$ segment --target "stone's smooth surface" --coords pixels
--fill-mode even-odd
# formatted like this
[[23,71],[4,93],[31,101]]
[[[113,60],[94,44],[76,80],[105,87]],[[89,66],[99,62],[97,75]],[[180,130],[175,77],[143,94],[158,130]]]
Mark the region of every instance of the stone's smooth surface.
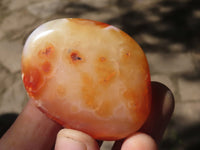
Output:
[[147,53],[146,55],[148,59],[149,64],[151,69],[151,73],[160,73],[170,75],[175,74],[179,74],[190,73],[195,71],[195,68],[191,54],[187,53],[188,54],[179,54],[161,53]]
[[200,78],[199,80],[189,79],[191,80],[187,79],[189,80],[182,78],[181,77],[178,81],[178,85],[180,92],[181,99],[184,101],[193,101],[197,100],[196,101],[200,100]]
[[183,46],[185,45],[181,43],[173,43],[169,45],[169,49],[172,51],[177,52],[181,51],[185,51],[187,49]]
[[105,8],[106,6],[106,8],[115,4],[116,2],[116,0],[100,0],[102,1],[96,0],[79,0],[81,4],[88,4],[96,8]]
[[[64,3],[58,0],[50,0],[46,1],[41,1],[37,3],[30,5],[27,7],[29,12],[32,14],[41,18],[45,18],[49,17],[59,11],[62,7],[66,5],[66,3]],[[59,4],[62,3],[62,5]]]
[[[0,89],[0,93],[1,93],[0,97],[2,97],[2,96],[6,91],[6,89],[10,89],[8,88],[14,84],[12,83],[16,81],[14,80],[18,77],[14,76],[16,77],[10,76],[8,71],[5,67],[1,66],[0,67],[0,71],[1,69],[0,76],[0,82],[1,84]],[[11,98],[13,95],[10,95]],[[2,101],[2,98],[0,98],[1,99]],[[0,102],[1,104],[1,101]]]
[[101,149],[104,150],[111,150],[115,142],[116,141],[103,141],[102,146],[101,144]]
[[[95,20],[97,17],[99,21],[104,22],[109,21],[107,20],[112,20],[113,16],[114,13],[116,17],[120,17],[120,12],[122,12],[122,10],[118,10],[120,9],[114,6],[109,6],[109,9],[106,9],[100,13],[97,11],[88,11],[83,13],[82,12],[80,16],[82,16],[79,18],[90,18],[91,20]],[[74,12],[77,12],[77,10],[75,7]],[[125,9],[124,12],[126,11]]]
[[[20,113],[22,109],[24,106],[25,99],[27,99],[27,95],[25,91],[24,90],[24,89],[22,81],[18,80],[11,85],[13,86],[10,86],[6,92],[2,95],[1,100],[0,110],[0,114],[11,113]],[[17,103],[14,102],[17,101]]]
[[[196,52],[198,53],[192,53],[193,58],[196,70],[200,72],[200,52]],[[199,78],[200,80],[200,75]]]
[[[176,103],[175,109],[176,111],[174,112],[174,116],[176,119],[176,121],[180,123],[179,126],[174,127],[178,130],[183,130],[187,127],[191,127],[189,126],[199,124],[200,117],[199,113],[200,115],[200,102],[198,101],[194,102],[196,101],[190,102],[192,101],[188,101],[186,102],[185,100],[185,103],[181,103],[183,102]],[[188,121],[185,121],[186,120]]]
[[40,0],[31,0],[27,1],[21,0],[13,0],[15,1],[11,0],[8,5],[9,10],[11,11],[20,10],[24,8],[25,7],[29,6],[31,3],[40,2]]
[[163,40],[163,39],[153,36],[152,35],[143,33],[144,34],[139,35],[142,37],[140,37],[142,41],[143,40],[144,43],[150,44],[154,45],[152,44],[157,44],[164,41]]
[[[28,26],[32,25],[36,20],[36,18],[31,15],[26,11],[20,12],[22,11],[17,12],[19,11],[16,12],[11,14],[5,17],[2,21],[2,23],[0,23],[0,38],[6,37],[5,36],[6,34],[9,38],[13,38],[13,35],[15,38],[15,32],[19,31],[21,32]],[[27,15],[24,15],[25,14]]]
[[132,38],[122,31],[115,27],[104,23],[82,19],[58,19],[44,24],[39,27],[30,35],[25,44],[22,57],[22,76],[25,87],[30,97],[34,99],[37,106],[51,118],[57,121],[65,127],[80,130],[85,132],[97,139],[106,140],[114,140],[123,138],[138,130],[144,123],[150,111],[151,99],[151,92],[150,77],[148,65],[146,58],[141,48]]
[[3,40],[1,41],[0,42],[1,47],[0,54],[0,63],[5,67],[12,73],[14,73],[20,71],[21,67],[20,63],[21,57],[20,59],[21,55],[22,45],[20,42],[22,41],[16,41],[11,43],[11,42],[7,40]]

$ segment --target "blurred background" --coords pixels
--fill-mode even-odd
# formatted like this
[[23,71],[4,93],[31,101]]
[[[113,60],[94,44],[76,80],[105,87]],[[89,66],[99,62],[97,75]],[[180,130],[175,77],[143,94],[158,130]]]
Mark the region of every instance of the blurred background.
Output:
[[[20,63],[21,55],[24,43],[29,34],[39,25],[47,21],[58,18],[71,18],[75,17],[82,18],[91,19],[104,22],[118,27],[126,32],[136,40],[142,47],[148,59],[150,67],[152,80],[161,82],[168,86],[174,93],[176,104],[174,113],[171,121],[165,133],[164,139],[160,146],[160,150],[196,150],[200,149],[200,44],[200,1],[196,0],[0,0],[0,134],[2,135],[15,119],[26,103],[28,98],[25,92],[21,78],[20,67]],[[107,150],[111,144],[109,143],[103,145],[103,150]]]

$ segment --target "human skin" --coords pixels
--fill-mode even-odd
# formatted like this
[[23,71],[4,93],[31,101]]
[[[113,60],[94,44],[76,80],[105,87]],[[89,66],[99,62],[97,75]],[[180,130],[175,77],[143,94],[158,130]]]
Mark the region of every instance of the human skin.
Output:
[[[27,104],[22,112],[8,131],[3,136],[0,141],[0,149],[5,150],[43,150],[51,150],[54,146],[56,141],[55,149],[60,150],[74,148],[82,150],[86,149],[89,150],[98,150],[99,147],[95,139],[88,135],[82,132],[74,130],[68,129],[62,129],[62,127],[47,117],[33,105],[32,99]],[[168,123],[170,119],[174,109],[174,100],[173,95],[167,87],[160,83],[156,82],[152,82],[152,107],[149,118],[148,117],[147,121],[139,131],[128,137],[120,141],[116,141],[113,146],[113,150],[120,150],[118,149],[127,150],[135,149],[156,150],[157,148],[157,144],[159,144],[161,140]]]

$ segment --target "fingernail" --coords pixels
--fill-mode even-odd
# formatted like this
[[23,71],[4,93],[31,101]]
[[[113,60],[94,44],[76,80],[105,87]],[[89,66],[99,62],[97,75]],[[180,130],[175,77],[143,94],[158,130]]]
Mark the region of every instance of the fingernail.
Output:
[[55,148],[55,150],[69,150],[67,149],[72,150],[87,150],[87,149],[86,145],[80,142],[70,138],[66,137],[59,137],[57,140]]
[[165,95],[164,101],[163,102],[163,106],[164,106],[162,111],[162,115],[165,116],[171,116],[172,112],[173,114],[174,106],[174,99],[173,95],[171,91],[167,91]]

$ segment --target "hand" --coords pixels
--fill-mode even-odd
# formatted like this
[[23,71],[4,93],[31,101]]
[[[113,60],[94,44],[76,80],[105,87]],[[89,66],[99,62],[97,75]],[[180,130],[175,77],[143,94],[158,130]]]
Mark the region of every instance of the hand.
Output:
[[[86,134],[79,131],[68,129],[62,129],[62,127],[53,121],[48,118],[36,108],[31,100],[30,100],[27,105],[9,130],[5,134],[0,141],[0,149],[5,150],[50,150],[55,146],[55,150],[98,150],[99,148],[98,144],[93,138]],[[173,112],[174,106],[174,101],[173,96],[169,89],[163,85],[156,82],[152,82],[152,95],[153,93],[152,109],[151,113],[147,121],[141,129],[140,131],[127,138],[124,140],[116,141],[113,147],[113,150],[135,150],[133,149],[156,150],[158,145],[161,140],[165,129],[170,119]]]

